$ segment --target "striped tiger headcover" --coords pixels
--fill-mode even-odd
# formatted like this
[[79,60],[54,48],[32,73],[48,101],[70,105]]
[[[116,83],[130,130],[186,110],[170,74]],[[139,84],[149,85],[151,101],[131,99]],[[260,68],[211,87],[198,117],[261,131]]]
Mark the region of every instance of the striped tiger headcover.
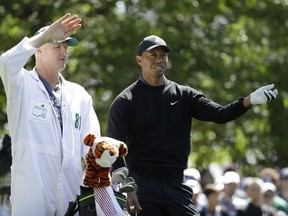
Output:
[[84,144],[90,147],[88,153],[86,157],[86,168],[84,180],[84,185],[94,188],[97,187],[105,187],[111,185],[111,178],[110,171],[112,164],[116,161],[117,157],[122,157],[127,155],[128,151],[127,147],[125,143],[115,139],[108,137],[97,137],[92,134],[87,134],[84,138]]

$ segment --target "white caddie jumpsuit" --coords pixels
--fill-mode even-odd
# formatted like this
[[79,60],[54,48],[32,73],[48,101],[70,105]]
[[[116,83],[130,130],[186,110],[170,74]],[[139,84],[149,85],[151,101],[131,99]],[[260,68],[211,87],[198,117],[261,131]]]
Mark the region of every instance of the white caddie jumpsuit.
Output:
[[7,111],[9,131],[12,139],[12,162],[11,173],[12,177],[11,190],[12,216],[19,216],[27,215],[32,216],[64,216],[70,200],[75,200],[75,196],[80,193],[79,187],[82,183],[84,173],[81,164],[81,156],[84,157],[88,149],[83,143],[83,138],[88,133],[92,133],[100,137],[100,126],[96,115],[93,109],[91,96],[80,85],[66,81],[61,75],[62,85],[62,102],[63,134],[62,136],[59,122],[49,96],[44,86],[35,70],[27,71],[24,66],[37,49],[26,44],[28,39],[26,36],[19,44],[1,55],[0,60],[0,74],[4,86],[7,99]]

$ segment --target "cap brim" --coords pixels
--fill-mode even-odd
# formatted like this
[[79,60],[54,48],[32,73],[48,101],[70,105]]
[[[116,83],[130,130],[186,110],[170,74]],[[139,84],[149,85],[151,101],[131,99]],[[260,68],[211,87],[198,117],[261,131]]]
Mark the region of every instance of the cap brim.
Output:
[[60,43],[67,42],[67,45],[70,46],[77,46],[79,42],[78,41],[76,38],[71,37],[67,37],[65,40],[57,41],[52,41],[52,43]]
[[150,46],[147,50],[146,48],[146,51],[149,51],[155,48],[160,47],[164,47],[165,48],[167,52],[171,52],[173,50],[171,48],[165,45],[152,45],[154,46]]

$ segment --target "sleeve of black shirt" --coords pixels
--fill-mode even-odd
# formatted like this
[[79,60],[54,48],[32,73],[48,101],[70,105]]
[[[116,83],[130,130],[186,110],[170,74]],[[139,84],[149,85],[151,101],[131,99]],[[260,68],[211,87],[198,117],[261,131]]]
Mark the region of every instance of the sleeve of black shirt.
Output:
[[219,124],[223,124],[231,121],[239,117],[245,113],[249,108],[244,107],[243,102],[244,98],[239,98],[238,100],[231,103],[227,105],[223,106],[207,98],[202,94],[196,94],[194,93],[191,105],[192,111],[192,117],[199,120],[203,121],[207,121],[214,122]]

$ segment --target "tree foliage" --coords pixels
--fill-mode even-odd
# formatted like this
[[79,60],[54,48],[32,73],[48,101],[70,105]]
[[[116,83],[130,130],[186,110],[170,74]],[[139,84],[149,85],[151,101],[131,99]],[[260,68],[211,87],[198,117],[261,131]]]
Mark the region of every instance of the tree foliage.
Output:
[[[170,68],[167,74],[168,78],[184,85],[188,85],[202,92],[208,97],[221,104],[228,104],[242,96],[246,96],[260,86],[271,83],[275,84],[279,92],[278,99],[267,105],[252,107],[243,117],[224,125],[219,125],[193,120],[192,139],[191,164],[197,167],[206,168],[212,160],[223,164],[232,161],[238,164],[245,173],[252,174],[264,166],[282,167],[288,165],[288,130],[286,122],[288,118],[287,65],[288,6],[286,1],[278,0],[250,0],[236,1],[220,0],[216,1],[208,0],[155,1],[151,0],[142,1],[138,0],[81,0],[63,1],[41,0],[37,1],[27,0],[20,1],[14,0],[1,2],[0,9],[0,17],[1,53],[12,47],[25,36],[31,36],[41,27],[49,24],[67,12],[80,15],[83,26],[75,35],[81,42],[77,47],[70,49],[71,54],[68,66],[63,75],[68,79],[84,85],[91,94],[94,100],[94,106],[100,121],[102,134],[105,135],[108,110],[111,103],[117,94],[140,76],[140,70],[135,61],[135,55],[138,43],[147,35],[155,34],[165,39],[173,51],[169,56]],[[6,99],[2,85],[0,91],[0,112],[1,132],[5,133],[6,115]],[[26,66],[32,68],[34,63],[33,59]]]

